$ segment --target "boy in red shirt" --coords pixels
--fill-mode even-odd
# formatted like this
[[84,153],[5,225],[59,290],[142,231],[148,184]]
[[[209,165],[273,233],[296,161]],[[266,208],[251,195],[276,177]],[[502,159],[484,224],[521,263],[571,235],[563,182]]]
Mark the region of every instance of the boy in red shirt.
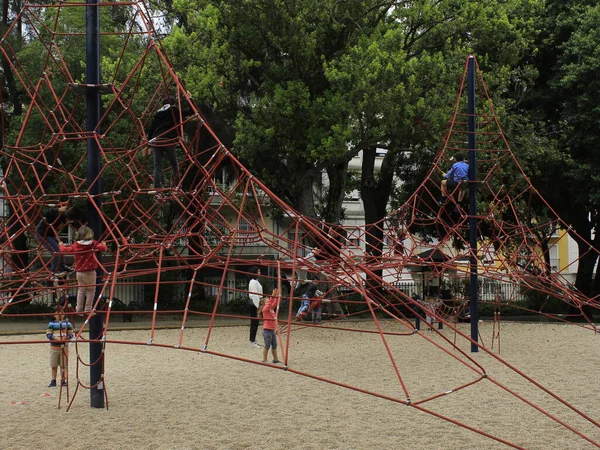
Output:
[[77,233],[77,241],[70,245],[65,245],[59,241],[59,248],[61,252],[75,254],[75,260],[74,266],[78,283],[76,312],[81,312],[85,299],[85,311],[91,311],[95,294],[96,282],[96,271],[99,266],[98,260],[96,256],[96,252],[102,252],[107,250],[105,243],[100,243],[94,240],[94,234],[92,229],[86,226],[81,226]]
[[263,331],[262,333],[264,341],[263,356],[263,363],[267,363],[268,351],[271,348],[273,359],[272,364],[279,364],[280,362],[278,358],[277,349],[276,319],[275,310],[277,306],[279,294],[278,289],[274,289],[270,297],[266,301],[259,313],[263,319]]

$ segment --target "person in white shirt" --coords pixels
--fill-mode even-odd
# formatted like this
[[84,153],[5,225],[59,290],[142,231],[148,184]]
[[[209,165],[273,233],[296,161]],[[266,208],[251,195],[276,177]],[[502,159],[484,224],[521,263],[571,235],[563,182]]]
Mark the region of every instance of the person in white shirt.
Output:
[[260,302],[263,296],[263,290],[262,286],[258,280],[258,278],[261,274],[260,269],[255,266],[249,269],[250,276],[250,280],[248,288],[249,297],[251,301],[250,307],[250,313],[251,319],[250,328],[249,345],[253,347],[261,348],[264,347],[256,342],[256,336],[260,321],[257,317],[258,309]]
[[317,260],[317,256],[320,251],[319,248],[315,247],[307,254],[305,258],[307,261],[314,262]]

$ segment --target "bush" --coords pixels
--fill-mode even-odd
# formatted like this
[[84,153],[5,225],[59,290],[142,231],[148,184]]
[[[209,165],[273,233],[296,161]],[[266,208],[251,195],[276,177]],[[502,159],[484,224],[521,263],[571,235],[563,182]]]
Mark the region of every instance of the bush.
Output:
[[247,296],[243,295],[238,295],[225,304],[223,308],[225,313],[229,313],[233,315],[248,315],[249,309],[247,302]]
[[[111,309],[116,312],[130,311],[134,311],[135,308],[131,305],[126,304],[118,298],[113,298],[112,301],[113,301]],[[133,314],[128,313],[126,314],[121,314],[123,322],[132,322]]]
[[536,312],[541,312],[549,314],[568,314],[570,308],[568,304],[556,298],[544,293],[536,291],[528,291],[525,295],[524,307]]
[[498,305],[493,303],[487,303],[479,302],[478,309],[479,317],[493,317],[495,312],[499,311],[502,316],[528,315],[532,313],[530,313],[521,309],[525,307],[522,303],[502,303],[498,310]]
[[20,303],[7,308],[6,312],[12,314],[52,314],[54,311],[54,307],[44,303],[28,302]]
[[352,293],[343,296],[343,301],[354,302],[359,302],[357,303],[346,303],[346,306],[350,315],[356,314],[360,312],[369,314],[368,307],[364,301],[364,299],[362,295],[358,293]]

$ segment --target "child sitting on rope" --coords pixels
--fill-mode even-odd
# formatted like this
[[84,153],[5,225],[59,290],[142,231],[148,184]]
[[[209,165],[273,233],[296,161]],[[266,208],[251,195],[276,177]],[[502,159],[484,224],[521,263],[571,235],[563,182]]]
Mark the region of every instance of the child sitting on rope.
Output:
[[277,349],[276,318],[275,310],[277,307],[277,302],[280,294],[278,289],[274,289],[270,297],[269,296],[265,302],[264,297],[260,302],[260,308],[258,312],[258,317],[263,319],[263,330],[262,334],[264,342],[263,355],[263,363],[267,363],[268,352],[271,348],[273,358],[272,363],[275,364],[279,364]]
[[59,252],[59,231],[66,225],[70,224],[74,221],[76,214],[75,209],[66,207],[68,205],[62,205],[58,207],[52,207],[42,213],[42,218],[38,223],[36,227],[35,233],[37,241],[51,254],[50,269],[52,273],[52,277],[63,277],[74,270],[63,263],[63,259]]
[[54,316],[54,320],[49,322],[46,332],[47,339],[50,340],[50,354],[51,380],[49,387],[57,387],[57,378],[58,366],[61,366],[61,386],[67,386],[68,374],[68,341],[73,338],[73,326],[66,316],[64,315],[63,306],[59,303],[56,307]]
[[[456,153],[455,158],[456,162],[451,167],[447,174],[443,172],[445,178],[441,183],[441,198],[438,205],[443,206],[446,202],[449,189],[451,193],[458,185],[468,181],[469,165],[464,162],[464,156],[460,153]],[[463,200],[465,193],[465,189],[460,189],[458,195],[458,203]]]
[[321,298],[323,294],[317,287],[316,280],[312,280],[311,284],[307,290],[302,296],[302,302],[300,307],[296,315],[296,320],[302,320],[308,311],[314,311],[313,316],[313,323],[316,323],[318,316],[318,323],[321,323]]

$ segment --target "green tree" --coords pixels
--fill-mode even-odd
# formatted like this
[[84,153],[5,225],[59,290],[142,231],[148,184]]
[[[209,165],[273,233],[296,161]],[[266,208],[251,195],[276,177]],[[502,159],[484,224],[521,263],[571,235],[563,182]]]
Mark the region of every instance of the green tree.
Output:
[[588,252],[590,243],[596,250],[600,249],[600,236],[596,232],[600,218],[597,213],[600,202],[600,159],[597,150],[600,144],[598,125],[600,118],[600,84],[597,79],[600,61],[597,50],[600,46],[600,33],[597,26],[600,15],[600,8],[595,1],[566,1],[548,0],[543,15],[539,16],[538,28],[542,30],[537,40],[536,52],[526,61],[534,66],[539,76],[534,85],[530,87],[525,101],[519,105],[519,113],[527,117],[529,128],[536,132],[536,141],[533,146],[537,151],[530,155],[536,160],[531,164],[534,182],[541,192],[561,218],[572,227],[569,231],[578,244],[580,258],[576,282],[577,288],[587,295],[597,295],[600,291],[600,271],[592,278],[597,259],[597,252]]
[[[11,195],[26,194],[50,203],[66,199],[65,193],[86,191],[85,139],[81,133],[86,127],[86,105],[84,91],[71,88],[75,85],[85,83],[86,56],[85,21],[85,6],[72,5],[62,8],[47,8],[30,5],[20,17],[9,19],[18,25],[21,21],[29,23],[27,27],[14,26],[1,43],[5,97],[4,107],[6,129],[3,134],[3,154],[2,165],[5,172],[7,189]],[[112,74],[114,78],[102,81],[115,84],[117,88],[143,52],[146,45],[145,35],[128,35],[125,31],[137,25],[130,17],[130,22],[112,5],[100,8],[101,40],[101,71],[105,74]],[[132,121],[121,120],[107,130],[106,144],[118,148],[128,148],[134,135]],[[9,219],[10,232],[15,234],[14,246],[19,250],[27,250],[25,231],[38,216],[40,205],[26,209],[30,223],[22,223]],[[103,178],[107,185],[118,183],[119,174],[126,162],[107,150]],[[135,92],[137,104],[128,103],[132,89],[122,93],[122,103],[138,111],[142,110],[154,88],[142,88]],[[110,121],[120,114],[118,108],[112,108],[105,120]],[[143,79],[148,83],[154,81],[151,73],[146,73]],[[102,97],[106,105],[114,100],[114,95]],[[62,139],[58,130],[64,130],[66,139]],[[19,151],[26,146],[29,151]]]
[[[21,93],[6,54],[3,51],[0,55],[0,78],[2,82],[0,94],[0,99],[2,103],[0,126],[0,147],[4,149],[6,134],[11,125],[12,118],[22,114]],[[19,15],[22,5],[21,0],[4,0],[0,20],[0,36],[5,36],[5,40],[14,48],[19,50],[23,43],[22,19]],[[9,233],[14,235],[13,244],[15,251],[11,257],[12,267],[19,269],[25,268],[29,262],[27,251],[27,236],[23,233],[18,233],[27,225],[17,220],[12,215],[7,218],[6,226]],[[9,29],[12,25],[14,32],[9,34]],[[4,177],[4,168],[1,168],[3,172]]]
[[[378,139],[365,138],[357,141],[354,126],[353,107],[345,93],[333,86],[327,72],[328,64],[345,54],[362,39],[376,32],[391,10],[402,2],[351,1],[347,2],[258,0],[241,2],[196,0],[179,0],[174,5],[184,18],[185,27],[175,31],[166,42],[176,66],[181,68],[188,87],[195,97],[204,99],[222,113],[235,130],[235,150],[249,167],[278,195],[308,216],[316,216],[318,212],[328,221],[338,222],[342,216],[341,204],[345,187],[348,161],[362,149],[376,143]],[[329,177],[328,197],[320,204],[313,194],[313,185],[319,181],[323,170],[327,170]]]
[[[532,22],[538,2],[508,2],[438,2],[421,1],[407,3],[404,8],[396,8],[379,27],[380,33],[375,33],[359,42],[348,55],[338,59],[334,79],[341,84],[341,90],[355,108],[352,112],[357,135],[373,138],[377,143],[363,150],[361,188],[367,226],[367,252],[378,258],[382,250],[383,221],[394,186],[394,173],[403,181],[403,186],[397,190],[393,204],[401,204],[421,183],[436,151],[451,110],[451,105],[466,56],[471,53],[477,54],[484,66],[494,74],[490,78],[492,86],[510,93],[511,81],[519,71],[517,64],[530,47],[535,30]],[[377,172],[375,168],[377,146],[388,150]],[[511,104],[509,95],[500,105]],[[528,80],[526,76],[521,76],[520,84]]]
[[[3,118],[2,123],[3,128],[0,132],[3,140],[4,138],[5,128],[9,126],[11,118],[15,115],[20,115],[22,111],[19,99],[19,90],[12,70],[6,55],[2,52],[0,55],[0,71],[2,83],[1,90],[1,96],[4,106],[2,109]],[[13,48],[19,49],[23,42],[22,22],[19,13],[22,5],[20,0],[9,1],[7,0],[3,2],[0,20],[0,36],[5,36]],[[15,32],[7,34],[11,26],[15,28]]]
[[[241,2],[198,0],[179,0],[173,4],[184,25],[165,40],[172,58],[195,97],[204,99],[219,111],[234,130],[236,151],[259,177],[278,194],[305,214],[313,216],[319,211],[326,220],[337,221],[344,215],[341,209],[348,161],[360,151],[364,152],[361,189],[369,222],[377,222],[385,213],[399,161],[404,172],[415,161],[430,161],[435,140],[439,139],[456,87],[456,77],[469,51],[480,51],[498,74],[499,86],[506,87],[508,79],[516,73],[514,66],[531,38],[531,11],[539,2],[531,1],[494,2],[490,3],[422,0],[410,2],[384,2],[362,1],[334,2],[257,0]],[[312,185],[320,179],[322,169],[327,171],[330,184],[326,197],[320,206],[314,199]],[[381,171],[377,172],[374,167],[376,147],[389,149]],[[398,156],[408,151],[415,154],[414,158]]]

